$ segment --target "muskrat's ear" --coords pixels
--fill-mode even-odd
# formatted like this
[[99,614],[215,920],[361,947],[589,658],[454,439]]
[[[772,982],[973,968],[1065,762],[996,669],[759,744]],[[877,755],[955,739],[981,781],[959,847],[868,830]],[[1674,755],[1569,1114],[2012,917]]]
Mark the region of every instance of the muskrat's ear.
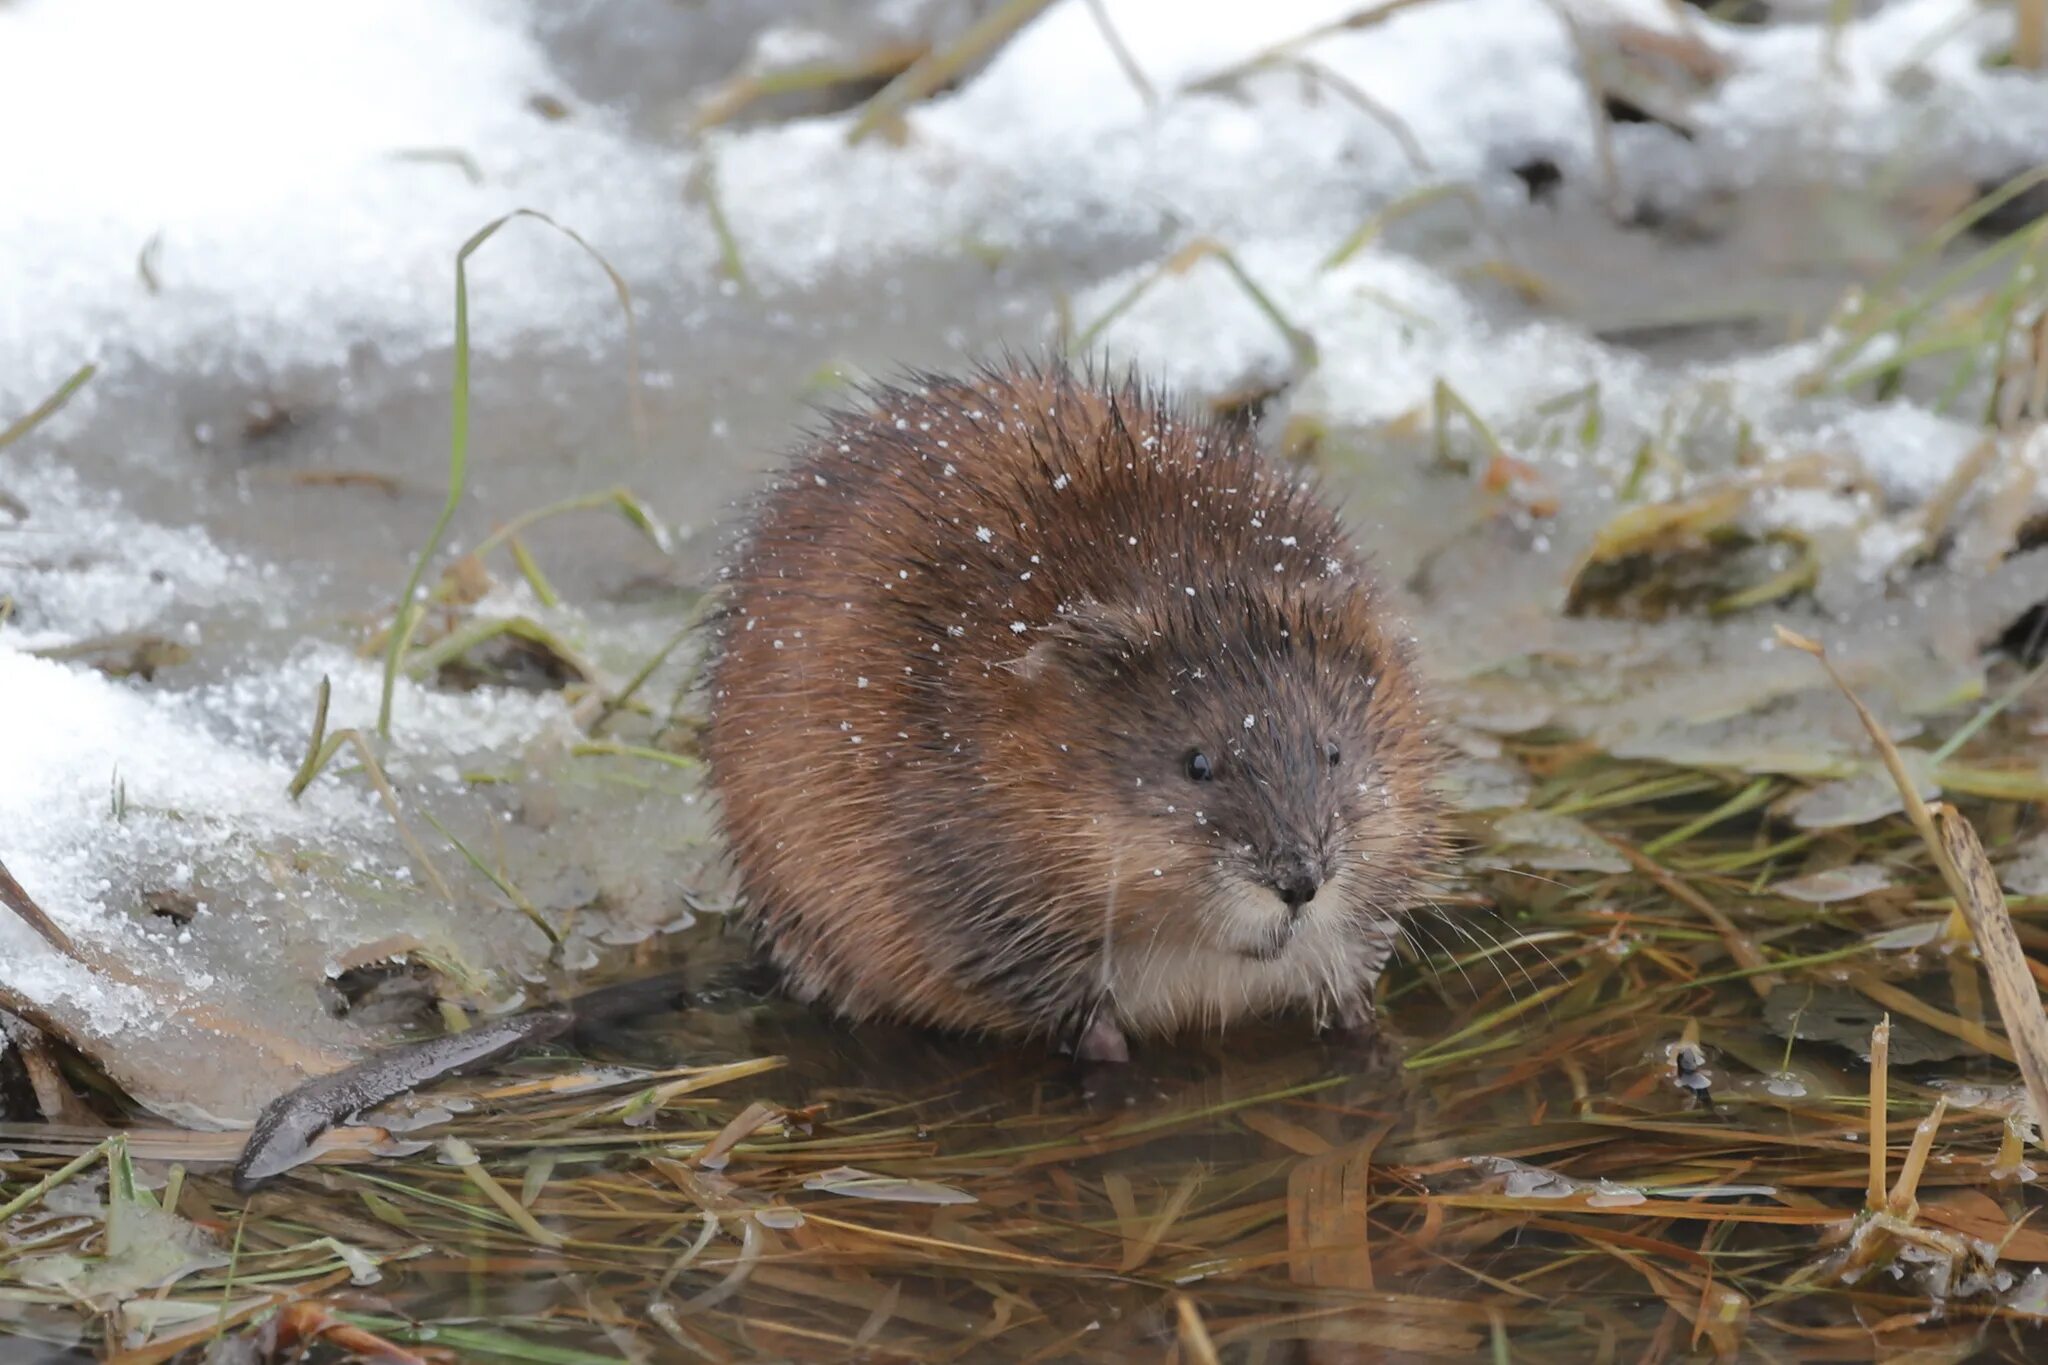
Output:
[[1033,641],[1023,654],[1008,663],[1009,670],[1024,680],[1035,681],[1056,667],[1072,668],[1095,666],[1129,657],[1144,648],[1154,634],[1139,613],[1127,607],[1089,599],[1066,605],[1050,623],[1032,631]]

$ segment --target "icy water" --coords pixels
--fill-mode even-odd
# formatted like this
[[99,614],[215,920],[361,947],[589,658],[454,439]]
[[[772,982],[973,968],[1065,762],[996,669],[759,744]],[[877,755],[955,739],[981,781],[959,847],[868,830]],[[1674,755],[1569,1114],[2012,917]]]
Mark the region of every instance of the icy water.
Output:
[[[729,937],[710,924],[643,954],[632,975],[685,963],[701,1007],[648,1017],[436,1089],[459,1110],[425,1135],[459,1135],[532,1220],[508,1217],[442,1152],[308,1167],[244,1204],[198,1164],[178,1207],[200,1226],[239,1230],[244,1283],[222,1283],[218,1302],[244,1312],[271,1271],[320,1272],[322,1310],[392,1339],[480,1360],[1410,1360],[1871,1359],[1907,1347],[1930,1359],[2036,1359],[2048,1243],[2005,1226],[2004,1207],[2032,1199],[1999,1162],[2003,1073],[1938,1028],[1898,1019],[1892,1039],[1894,1104],[1939,1092],[1951,1102],[1948,1146],[1918,1192],[1930,1249],[1843,1286],[1837,1244],[1861,1198],[1865,1039],[1882,1008],[1829,972],[1798,969],[1761,992],[1653,886],[1570,876],[1546,891],[1495,878],[1506,921],[1471,905],[1456,912],[1473,931],[1535,940],[1513,958],[1395,970],[1386,1009],[1406,1064],[1391,1075],[1284,1022],[1141,1054],[1126,1074],[1084,1076],[1056,1057],[879,1027],[845,1029],[762,991]],[[1744,929],[1792,964],[1854,948],[1855,936],[1786,900],[1759,899],[1744,911]],[[1966,1012],[1947,975],[1892,960],[1877,987]],[[779,1067],[707,1086],[673,1068],[748,1064],[770,1056]],[[1715,856],[1756,846],[1762,832],[1741,822],[1711,842]],[[1977,1251],[1935,1252],[2010,1235],[1997,1270]],[[347,1243],[354,1266],[303,1242],[317,1232]],[[1660,805],[1675,824],[1712,806],[1681,798]],[[41,1336],[64,1319],[36,1312],[17,1323]],[[0,1136],[33,1150],[34,1129],[10,1124]],[[1720,901],[1729,877],[1698,881]]]

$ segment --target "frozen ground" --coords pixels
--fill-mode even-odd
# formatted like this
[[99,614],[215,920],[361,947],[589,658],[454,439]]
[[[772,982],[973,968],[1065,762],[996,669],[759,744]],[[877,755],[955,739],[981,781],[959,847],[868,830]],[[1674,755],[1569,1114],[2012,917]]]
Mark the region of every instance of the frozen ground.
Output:
[[[12,918],[0,919],[0,997],[77,1041],[147,1105],[190,1121],[239,1122],[273,1091],[380,1036],[371,1010],[336,1020],[329,976],[405,954],[496,1005],[548,966],[548,941],[451,837],[568,935],[568,967],[720,899],[689,773],[643,756],[581,752],[590,713],[553,693],[402,680],[385,764],[413,850],[348,750],[297,802],[289,798],[322,676],[335,688],[329,731],[375,720],[379,666],[360,649],[387,620],[444,491],[454,249],[497,214],[532,207],[584,236],[633,292],[640,374],[605,276],[571,241],[518,221],[479,251],[469,278],[477,350],[475,471],[456,546],[525,511],[623,483],[666,520],[668,551],[595,512],[548,521],[525,538],[563,601],[543,608],[499,549],[494,592],[449,617],[533,616],[619,683],[680,625],[743,490],[835,377],[1077,334],[1217,402],[1271,394],[1266,423],[1331,476],[1409,599],[1426,652],[1470,740],[1556,720],[1631,752],[1851,778],[1808,818],[1857,818],[1857,741],[1808,660],[1770,645],[1780,619],[1833,644],[1899,730],[1982,687],[1981,645],[2048,591],[2039,553],[2015,553],[2045,451],[2016,411],[1933,535],[1925,513],[1983,437],[1995,360],[1959,375],[1960,350],[1881,401],[1854,374],[1884,354],[1827,327],[1846,286],[1879,276],[1940,218],[1929,206],[2027,169],[2048,119],[2048,81],[2001,65],[2011,17],[1961,0],[1898,0],[1831,30],[1822,7],[1742,28],[1655,3],[1428,0],[1349,28],[1344,0],[1191,7],[1176,0],[1109,0],[1127,66],[1081,0],[1056,2],[961,85],[851,148],[852,112],[768,110],[699,134],[693,117],[728,77],[958,35],[968,8],[906,0],[847,15],[824,2],[270,6],[253,0],[26,0],[0,9],[0,120],[19,133],[0,142],[0,421],[29,410],[88,360],[99,370],[68,407],[0,454],[1,859],[95,964],[65,961]],[[1585,584],[1708,544],[1726,549],[1688,591],[1723,613],[1607,610]],[[642,694],[665,709],[687,649]]]

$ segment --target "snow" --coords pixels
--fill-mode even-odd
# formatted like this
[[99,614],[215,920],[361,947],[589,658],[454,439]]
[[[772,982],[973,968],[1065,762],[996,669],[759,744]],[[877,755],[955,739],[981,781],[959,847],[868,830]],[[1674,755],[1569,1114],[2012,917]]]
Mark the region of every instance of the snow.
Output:
[[0,454],[0,484],[29,515],[17,518],[0,509],[0,575],[20,604],[0,640],[0,648],[47,649],[101,636],[138,632],[150,627],[180,638],[197,630],[196,613],[209,608],[259,608],[275,602],[279,584],[274,570],[220,550],[201,530],[156,525],[126,512],[117,489],[88,489],[75,471],[45,463],[27,464]]
[[[62,957],[14,915],[0,915],[0,987],[147,1058],[155,1045],[176,1055],[190,1047],[169,1023],[172,1008],[200,1009],[251,963],[243,934],[283,914],[285,923],[354,940],[351,918],[307,889],[276,890],[265,860],[297,850],[339,851],[355,874],[410,881],[414,872],[389,849],[388,817],[364,789],[320,780],[295,802],[286,793],[303,753],[318,681],[331,679],[330,733],[374,724],[381,682],[379,665],[333,643],[308,639],[284,658],[186,689],[142,687],[34,653],[105,634],[164,631],[190,646],[254,623],[278,630],[287,620],[294,575],[221,550],[201,527],[168,528],[128,514],[114,491],[90,491],[74,472],[0,454],[0,482],[28,515],[0,528],[0,564],[23,607],[0,634],[0,692],[11,718],[0,773],[0,859],[59,927],[96,960],[118,963],[127,980]],[[461,785],[449,758],[515,749],[565,722],[559,698],[444,693],[401,682],[393,736],[393,773],[413,792]],[[234,1116],[236,1104],[212,1097],[202,1060],[185,1081],[196,1102],[156,1094],[158,1107],[200,1123]],[[198,913],[173,939],[135,907],[147,892],[191,895]]]
[[[1739,616],[1710,634],[1556,618],[1580,552],[1612,514],[1644,443],[1671,437],[1638,492],[1660,499],[1748,479],[1740,526],[1825,548],[1809,630],[1898,685],[1887,704],[1908,737],[1914,705],[1968,674],[1974,632],[2039,596],[2040,562],[2017,563],[1953,592],[1892,590],[1919,537],[1912,517],[1977,443],[1975,427],[1911,394],[1880,403],[1808,391],[1831,335],[1673,364],[1472,272],[1543,233],[1565,236],[1508,170],[1540,156],[1557,165],[1574,213],[1605,192],[1607,150],[1625,198],[1682,217],[1735,190],[1862,186],[1907,165],[1994,179],[2038,158],[2048,82],[1986,64],[2009,38],[2010,15],[1961,0],[1894,0],[1835,30],[1826,18],[1737,29],[1649,0],[1434,0],[1349,29],[1357,0],[1271,0],[1253,7],[1113,0],[1104,9],[1158,99],[1133,83],[1082,0],[1054,3],[958,89],[909,110],[905,138],[846,143],[852,113],[719,128],[693,144],[655,75],[674,6],[609,7],[606,58],[579,52],[563,33],[596,10],[488,0],[278,6],[258,0],[22,0],[0,8],[0,122],[23,133],[0,141],[0,421],[29,408],[88,359],[102,372],[55,420],[0,456],[0,699],[31,722],[0,753],[0,857],[67,931],[133,965],[149,988],[97,980],[0,918],[0,985],[45,1003],[84,1038],[173,1033],[161,1002],[211,1000],[406,927],[443,930],[466,946],[508,935],[407,898],[422,876],[367,785],[331,774],[289,799],[320,678],[334,685],[330,730],[372,722],[381,678],[362,627],[397,591],[402,563],[323,558],[251,523],[321,515],[251,488],[263,454],[186,436],[283,377],[312,374],[340,417],[292,457],[341,469],[375,460],[415,487],[438,488],[441,431],[391,420],[392,394],[444,394],[454,249],[482,224],[518,206],[541,210],[586,237],[628,282],[653,345],[646,387],[679,414],[654,502],[699,525],[721,517],[705,475],[795,417],[794,383],[736,421],[721,359],[788,352],[795,375],[1050,336],[1057,293],[1083,329],[1143,292],[1099,333],[1100,348],[1206,397],[1297,379],[1275,410],[1397,451],[1385,480],[1377,548],[1399,578],[1427,563],[1441,617],[1419,623],[1434,664],[1465,678],[1464,719],[1569,717],[1628,751],[1839,771],[1792,742],[1856,746],[1854,727],[1820,724],[1808,662],[1761,656],[1759,620]],[[478,370],[565,353],[610,376],[622,346],[616,303],[586,256],[558,235],[520,223],[471,260]],[[461,694],[405,680],[385,761],[406,802],[479,819],[464,767],[526,774],[576,733],[560,700],[489,689]],[[1470,484],[1427,480],[1386,430],[1428,431],[1437,383],[1448,383],[1563,506],[1552,520],[1504,517],[1442,556],[1428,538],[1471,511]],[[1622,124],[1597,141],[1579,43],[1608,63],[1620,24],[1702,44],[1726,79],[1666,84],[1691,141],[1655,124]],[[568,494],[543,439],[583,393],[544,371],[502,418],[518,435],[479,457],[478,484]],[[531,878],[660,885],[671,867],[609,862],[618,825],[571,819],[509,854]],[[860,33],[913,33],[935,7],[903,3],[817,29],[770,14],[740,52],[753,70],[859,50]],[[131,633],[169,637],[198,659],[152,685],[35,652]],[[500,590],[478,615],[528,614],[628,670],[662,639]],[[251,1095],[199,1076],[144,1096],[167,1111],[234,1117]],[[1568,697],[1484,670],[1513,657],[1601,665]],[[1678,250],[1632,245],[1608,267],[1655,299],[1658,272],[1711,273]],[[1216,254],[1161,267],[1199,240],[1220,245],[1317,350],[1313,369]],[[1378,212],[1455,181],[1470,193],[1427,206],[1332,266],[1332,252]],[[1532,411],[1577,391],[1598,392],[1599,438],[1561,441]],[[749,284],[724,279],[710,217],[686,188],[709,166]],[[185,889],[208,908],[176,935],[134,910],[140,892]],[[1668,717],[1681,707],[1728,722],[1673,735]],[[1743,712],[1788,699],[1769,727],[1743,726]],[[1893,654],[1926,642],[1927,665],[1895,669]],[[279,873],[279,860],[341,869],[330,877]],[[674,814],[651,799],[634,817],[657,829]],[[1477,448],[1460,417],[1448,443],[1466,457]],[[571,116],[545,117],[534,96],[563,98]],[[1821,473],[1775,477],[1810,456]]]
[[[628,140],[599,115],[549,123],[526,106],[527,96],[561,85],[515,5],[469,0],[426,6],[391,0],[328,6],[209,0],[167,7],[144,0],[28,1],[0,13],[0,119],[25,133],[0,143],[11,211],[0,222],[0,334],[9,352],[3,392],[32,402],[95,351],[165,365],[335,365],[355,343],[408,349],[447,332],[453,248],[486,220],[517,202],[589,227],[643,222],[651,233],[677,232],[683,215],[659,172],[667,157]],[[499,285],[477,323],[497,336],[601,321],[608,301],[587,287],[589,266],[569,244],[540,233],[512,234],[478,258],[478,289]],[[459,167],[419,155],[453,150],[472,156],[485,179],[473,186]],[[149,245],[162,291],[151,296],[138,281],[138,260]]]

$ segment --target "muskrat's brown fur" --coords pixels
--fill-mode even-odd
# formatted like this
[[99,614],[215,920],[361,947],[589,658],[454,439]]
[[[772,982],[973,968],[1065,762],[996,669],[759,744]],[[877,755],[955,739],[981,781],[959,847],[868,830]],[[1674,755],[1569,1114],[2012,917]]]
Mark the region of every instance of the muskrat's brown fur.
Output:
[[1441,855],[1428,735],[1405,642],[1383,612],[1337,516],[1302,481],[1262,459],[1242,430],[1191,416],[1134,382],[1112,389],[1064,369],[1008,366],[871,393],[872,410],[837,414],[771,491],[733,568],[715,665],[708,749],[724,825],[759,939],[796,993],[856,1019],[881,1016],[950,1029],[1081,1041],[1091,1055],[1119,1055],[1124,1031],[1163,1033],[1290,1005],[1361,1026],[1400,920]]

